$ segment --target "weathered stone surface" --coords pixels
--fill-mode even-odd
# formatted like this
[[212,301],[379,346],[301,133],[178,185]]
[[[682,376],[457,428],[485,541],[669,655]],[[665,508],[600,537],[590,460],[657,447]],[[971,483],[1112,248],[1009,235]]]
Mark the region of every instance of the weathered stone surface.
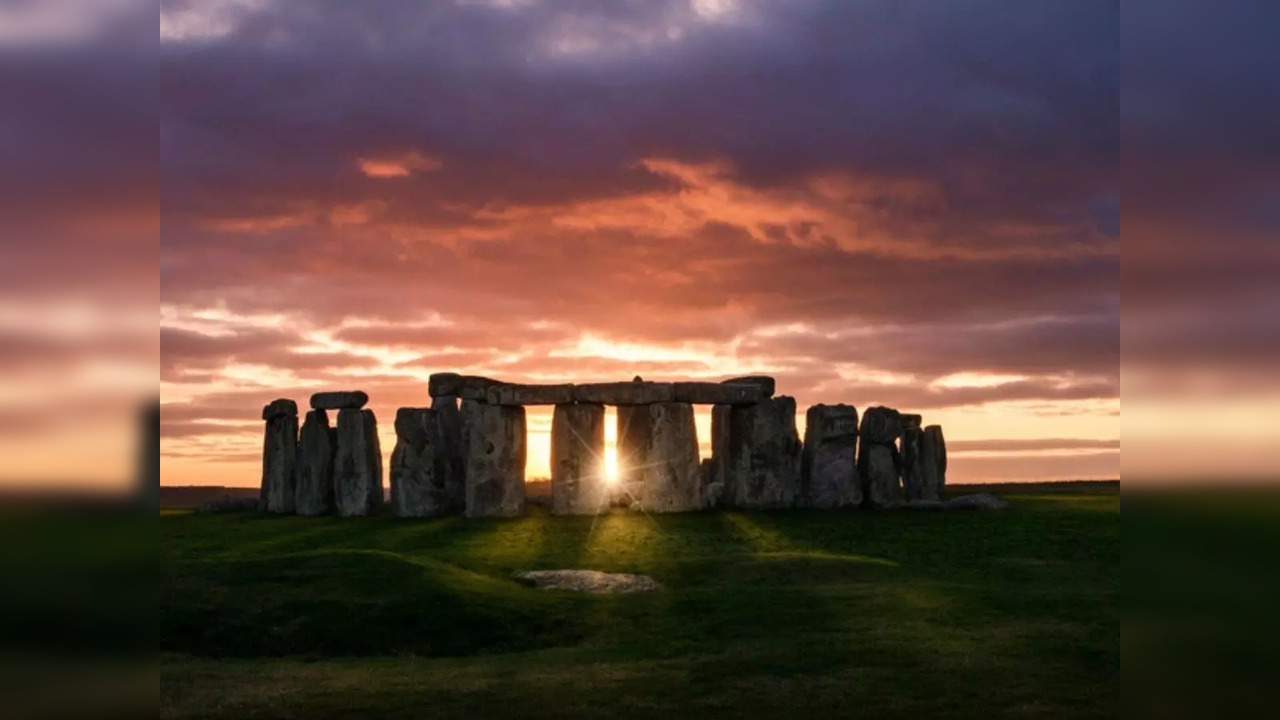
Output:
[[898,451],[893,444],[867,443],[864,437],[859,445],[858,470],[863,488],[863,506],[877,509],[896,507],[901,501]]
[[445,396],[460,396],[462,387],[462,377],[459,373],[446,372],[442,373],[434,373],[429,377],[428,384],[428,389],[429,395],[433,398]]
[[674,387],[672,383],[656,383],[637,380],[630,382],[578,384],[574,387],[573,400],[580,403],[596,403],[621,406],[641,405],[674,401]]
[[377,515],[383,505],[382,458],[374,413],[366,409],[343,409],[338,412],[336,427],[336,453],[334,465],[334,488],[337,513],[343,517]]
[[901,469],[901,478],[904,494],[907,501],[931,499],[938,499],[927,495],[924,479],[924,469],[921,459],[921,449],[924,432],[919,426],[919,420],[913,423],[904,422],[900,439]]
[[487,401],[488,390],[506,384],[499,381],[480,376],[459,375],[458,396],[465,400]]
[[741,509],[791,508],[796,503],[800,488],[801,444],[795,424],[796,404],[794,398],[783,396],[763,401],[757,405],[732,407],[729,418],[729,448],[724,469],[726,480],[726,504]]
[[711,420],[711,439],[712,451],[709,484],[718,484],[720,488],[719,503],[724,504],[727,488],[726,477],[726,470],[728,461],[730,429],[730,414],[733,406],[727,405],[716,405],[712,407]]
[[703,508],[703,499],[697,436],[692,405],[685,403],[658,403],[647,406],[649,417],[649,432],[640,503],[642,511],[659,513],[693,511]]
[[283,398],[274,400],[263,408],[262,419],[268,421],[278,417],[297,416],[298,412],[298,408],[296,402],[292,400]]
[[878,406],[867,409],[864,414],[860,431],[860,436],[863,442],[867,443],[888,445],[893,444],[897,441],[902,432],[902,423],[900,414],[897,410],[885,407]]
[[705,382],[679,382],[673,384],[674,401],[683,403],[706,404],[748,405],[760,402],[765,396],[760,387],[754,384],[729,384]]
[[325,410],[318,409],[308,412],[301,430],[296,467],[297,479],[295,494],[296,511],[298,515],[315,516],[330,513],[334,508],[334,486],[333,477],[336,448],[332,442],[328,416]]
[[773,377],[760,375],[754,376],[744,376],[723,381],[724,384],[746,384],[755,385],[760,388],[764,398],[772,398],[776,390],[776,381]]
[[590,570],[544,570],[521,573],[516,576],[517,581],[542,590],[557,590],[603,594],[635,593],[661,590],[663,586],[649,576],[617,573],[608,573]]
[[557,385],[502,384],[490,388],[486,395],[486,400],[489,404],[509,406],[550,405],[570,403],[574,401],[574,385]]
[[368,395],[362,391],[337,391],[312,394],[310,404],[313,409],[331,410],[352,409],[362,409],[369,401]]
[[856,409],[847,405],[819,405],[808,409],[802,460],[800,505],[821,510],[860,506],[862,496],[856,461],[856,452],[858,437],[858,417]]
[[616,411],[617,435],[617,465],[620,489],[638,499],[643,485],[643,467],[647,460],[650,429],[650,417],[647,405],[619,405]]
[[[273,513],[292,514],[295,510],[296,462],[298,435],[299,430],[295,403],[287,400],[276,400],[264,409],[264,417],[268,417],[265,428],[262,482],[259,499],[260,508]],[[294,411],[293,415],[286,412],[291,406]]]
[[927,427],[921,435],[917,465],[920,484],[921,499],[940,500],[944,492],[947,461],[945,440],[940,426],[935,425]]
[[599,404],[562,404],[555,407],[552,420],[551,437],[552,513],[558,515],[594,515],[609,510],[609,488],[606,482],[604,468],[605,440],[605,407]]
[[398,517],[434,517],[448,514],[452,504],[446,484],[447,467],[444,455],[441,429],[437,411],[426,408],[399,408],[395,422],[397,441],[391,457],[390,490],[392,513]]
[[947,510],[1000,510],[1010,508],[1010,503],[990,493],[978,493],[967,495],[959,496],[945,502]]
[[715,475],[716,463],[712,458],[702,459],[700,471],[703,488],[703,506],[707,509],[715,509],[723,504],[724,490],[724,483],[716,480]]
[[523,515],[526,507],[525,487],[526,441],[526,414],[523,407],[495,405],[464,399],[462,411],[467,457],[465,476],[465,511],[467,517],[513,517]]
[[444,395],[432,398],[432,408],[435,412],[440,429],[441,453],[445,462],[445,492],[448,505],[446,514],[462,514],[465,508],[465,482],[466,448],[464,442],[463,423],[458,396]]

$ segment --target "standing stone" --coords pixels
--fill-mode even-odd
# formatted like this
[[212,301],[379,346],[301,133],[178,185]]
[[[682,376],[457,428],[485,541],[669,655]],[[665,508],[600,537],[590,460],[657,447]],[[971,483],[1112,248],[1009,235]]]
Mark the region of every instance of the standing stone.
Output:
[[650,430],[650,417],[648,405],[621,405],[616,407],[617,439],[617,467],[620,487],[633,498],[639,498],[643,486],[643,469],[647,458]]
[[730,418],[732,405],[713,405],[711,417],[711,433],[712,455],[710,462],[707,493],[715,501],[707,503],[712,507],[728,503],[727,467],[728,463]]
[[921,428],[922,419],[921,415],[911,415],[903,414],[900,440],[901,470],[901,481],[906,501],[913,501],[935,498],[926,498],[920,465],[921,443],[924,432]]
[[693,405],[686,403],[658,403],[647,406],[649,425],[648,443],[643,472],[643,485],[640,495],[640,507],[643,511],[659,513],[700,510],[703,506],[699,452]]
[[862,496],[856,461],[856,452],[858,437],[858,417],[856,409],[847,405],[828,406],[820,404],[808,409],[802,460],[801,483],[801,504],[805,507],[820,509],[832,509],[857,506],[861,504]]
[[334,476],[335,500],[338,514],[345,517],[375,515],[379,512],[383,503],[382,468],[382,459],[375,417],[371,409],[347,409],[339,410],[337,420],[337,437]]
[[466,448],[464,442],[463,422],[457,396],[437,396],[432,398],[432,406],[440,431],[441,452],[445,466],[444,472],[445,492],[447,500],[447,514],[461,514],[465,508],[465,482]]
[[609,495],[604,469],[605,435],[604,429],[605,407],[600,404],[561,404],[554,407],[551,431],[551,459],[552,513],[558,515],[596,515],[609,509]]
[[440,424],[435,410],[424,408],[400,408],[397,412],[395,426],[397,441],[391,457],[390,486],[392,513],[398,517],[433,517],[447,514],[450,504],[446,484],[447,471]]
[[334,504],[334,464],[336,447],[332,441],[328,417],[325,410],[318,409],[308,412],[302,428],[297,457],[295,502],[297,515],[316,516],[332,512]]
[[516,517],[525,513],[526,415],[523,406],[500,406],[467,399],[462,409],[467,449],[467,460],[465,474],[465,512],[467,517]]
[[861,426],[858,465],[859,474],[863,487],[863,505],[872,508],[887,508],[897,506],[901,501],[901,491],[900,476],[901,460],[896,443],[902,432],[901,417],[897,410],[884,407],[872,407],[864,413]]
[[794,398],[784,396],[769,399],[752,406],[732,407],[729,418],[729,448],[725,470],[727,486],[726,502],[739,509],[785,508],[794,506],[800,489],[801,444],[795,424],[796,404]]
[[922,499],[931,500],[942,500],[943,492],[945,488],[947,461],[945,440],[940,426],[934,425],[924,429],[920,444],[919,463],[922,492]]
[[266,422],[264,442],[263,471],[259,502],[260,507],[269,512],[281,514],[292,514],[295,510],[295,477],[298,431],[297,404],[291,400],[279,399],[264,407],[263,417]]

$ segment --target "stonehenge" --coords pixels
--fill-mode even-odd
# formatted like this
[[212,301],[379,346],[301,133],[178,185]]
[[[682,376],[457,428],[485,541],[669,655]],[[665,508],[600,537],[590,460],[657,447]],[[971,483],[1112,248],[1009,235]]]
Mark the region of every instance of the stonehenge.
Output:
[[[551,406],[551,513],[557,515],[598,515],[619,502],[643,513],[671,513],[723,508],[749,511],[800,508],[819,510],[943,506],[947,457],[941,426],[923,426],[923,417],[881,406],[869,407],[860,415],[854,406],[818,404],[806,409],[803,442],[797,430],[797,405],[794,397],[777,396],[774,378],[756,375],[723,381],[657,382],[641,380],[579,384],[519,384],[459,373],[435,373],[427,381],[430,407],[399,407],[395,419],[395,445],[389,459],[389,513],[398,517],[513,518],[526,514],[527,406]],[[261,410],[265,426],[259,510],[278,514],[364,516],[384,512],[383,461],[375,416],[364,391],[318,391],[299,433],[297,402],[275,399]],[[617,482],[605,472],[606,405],[616,409]],[[701,458],[694,406],[711,406],[710,458]]]

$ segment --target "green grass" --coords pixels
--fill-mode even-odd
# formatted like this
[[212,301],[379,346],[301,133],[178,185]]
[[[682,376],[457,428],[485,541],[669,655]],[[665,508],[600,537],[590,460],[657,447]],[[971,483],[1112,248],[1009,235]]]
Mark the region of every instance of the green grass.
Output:
[[[554,518],[535,508],[529,517],[508,521],[358,519],[180,515],[161,516],[161,716],[174,718],[253,717],[505,718],[616,717],[1115,717],[1120,666],[1120,501],[1118,485],[1083,488],[1046,487],[1005,490],[1014,508],[995,513],[727,513],[663,516],[616,514],[601,518]],[[585,568],[650,574],[667,587],[650,595],[603,597],[534,591],[511,581],[517,571],[544,568]]]

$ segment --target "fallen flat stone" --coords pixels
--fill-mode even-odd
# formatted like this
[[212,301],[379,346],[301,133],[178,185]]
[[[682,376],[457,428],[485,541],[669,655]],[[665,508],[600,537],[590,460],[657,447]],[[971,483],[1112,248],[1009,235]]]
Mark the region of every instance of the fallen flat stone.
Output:
[[946,446],[941,426],[934,425],[925,428],[921,436],[918,460],[918,473],[920,477],[921,495],[924,499],[941,500],[945,488],[947,463]]
[[950,510],[1000,510],[1009,508],[1011,504],[990,493],[978,493],[955,497],[945,502],[946,508]]
[[[891,445],[868,443],[864,440],[860,445],[858,461],[858,470],[863,488],[863,507],[882,509],[895,507],[901,503],[901,491],[899,473],[899,459],[896,447]],[[864,428],[866,423],[864,415]]]
[[362,409],[369,401],[368,395],[362,391],[341,391],[337,392],[327,392],[312,394],[310,401],[311,407],[315,409],[330,410],[353,409]]
[[883,444],[894,444],[902,433],[902,423],[900,414],[896,409],[878,406],[867,409],[863,416],[860,431],[860,437],[864,443]]
[[432,398],[444,396],[460,396],[462,388],[462,377],[459,373],[446,372],[444,373],[434,373],[429,376],[428,383],[428,390],[429,394]]
[[546,570],[520,573],[516,577],[517,581],[542,590],[555,590],[604,594],[622,594],[657,591],[663,589],[662,585],[649,576],[618,573],[609,573],[591,570]]
[[296,402],[292,400],[282,398],[274,400],[263,408],[262,419],[268,421],[278,417],[292,416],[296,417],[298,413],[298,408]]
[[773,377],[760,375],[733,378],[723,381],[724,384],[744,384],[755,385],[760,388],[764,398],[772,398],[776,390],[776,381]]
[[462,412],[467,458],[465,474],[465,513],[468,518],[489,517],[514,517],[523,515],[526,509],[525,470],[527,452],[526,441],[526,412],[522,406],[495,405],[471,400],[463,400]]
[[796,404],[794,398],[782,396],[766,400],[754,405],[732,407],[729,418],[729,447],[724,468],[726,486],[725,504],[740,509],[769,509],[794,507],[799,495],[802,447],[795,423]]
[[562,404],[556,406],[553,413],[551,432],[551,459],[552,513],[558,515],[596,515],[609,510],[609,488],[606,482],[604,465],[605,445],[605,407],[599,404]]
[[574,386],[569,384],[558,385],[503,384],[491,387],[486,394],[486,400],[489,404],[507,406],[550,405],[566,404],[574,402]]
[[317,516],[332,512],[334,507],[333,474],[336,448],[331,440],[330,427],[326,410],[317,409],[308,412],[301,430],[296,468],[295,509],[299,516]]
[[686,403],[657,403],[647,406],[649,414],[649,436],[642,476],[643,482],[639,497],[641,507],[645,512],[662,513],[701,510],[704,503],[701,479],[701,468],[693,406]]
[[436,411],[428,408],[399,408],[395,422],[397,441],[391,457],[390,490],[392,513],[398,517],[435,517],[447,514],[451,505],[446,486],[446,464],[440,426]]
[[593,403],[622,406],[642,405],[674,401],[674,387],[672,383],[658,383],[639,381],[628,382],[581,384],[574,386],[573,400],[580,403]]
[[[266,423],[264,436],[263,469],[259,500],[260,507],[268,512],[280,514],[293,514],[295,509],[296,465],[299,428],[295,402],[287,400],[276,400],[264,410],[264,416],[270,416]],[[286,412],[291,407],[294,413]],[[271,413],[266,411],[274,407]]]
[[378,515],[383,503],[382,458],[375,416],[372,410],[347,408],[338,412],[336,427],[336,453],[334,465],[334,491],[337,514],[344,517]]
[[748,405],[757,403],[765,399],[765,395],[758,385],[750,384],[730,384],[703,382],[678,382],[673,384],[673,396],[675,402],[698,404]]
[[489,389],[506,384],[505,383],[480,376],[461,375],[459,379],[458,396],[464,400],[473,400],[486,401]]
[[858,417],[856,408],[846,405],[819,405],[809,408],[806,415],[806,429],[802,456],[800,506],[817,509],[832,509],[860,506],[862,496],[856,461],[858,434]]

